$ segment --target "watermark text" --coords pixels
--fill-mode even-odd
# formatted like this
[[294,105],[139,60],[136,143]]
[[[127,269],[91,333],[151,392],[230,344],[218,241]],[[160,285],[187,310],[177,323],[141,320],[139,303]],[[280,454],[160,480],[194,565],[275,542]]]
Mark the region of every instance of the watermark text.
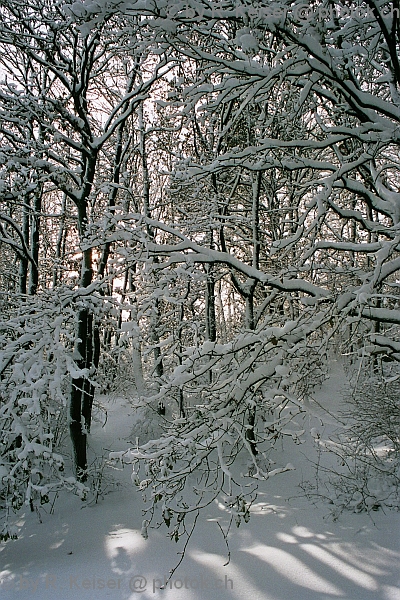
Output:
[[2,591],[23,592],[34,595],[41,591],[50,589],[55,591],[72,590],[83,595],[85,591],[108,590],[127,590],[139,594],[146,592],[155,594],[159,590],[165,589],[176,590],[234,590],[233,580],[226,575],[220,578],[197,573],[195,574],[187,574],[178,578],[165,575],[148,578],[140,574],[123,577],[108,577],[93,575],[84,576],[80,575],[71,575],[67,577],[60,577],[53,574],[46,574],[40,577],[29,577],[21,575],[13,578],[5,579],[0,579],[0,596]]

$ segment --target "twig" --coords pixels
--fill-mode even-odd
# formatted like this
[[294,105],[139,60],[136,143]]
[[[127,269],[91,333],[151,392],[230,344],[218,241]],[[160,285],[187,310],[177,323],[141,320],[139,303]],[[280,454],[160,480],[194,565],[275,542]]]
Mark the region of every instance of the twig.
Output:
[[199,510],[195,516],[194,520],[193,525],[190,532],[188,535],[181,553],[181,556],[178,562],[174,568],[170,570],[170,573],[168,579],[163,583],[165,584],[159,588],[164,590],[171,579],[173,575],[179,567],[183,560],[185,556],[186,550],[191,537],[194,531],[199,514]]
[[227,566],[230,562],[231,555],[229,547],[229,545],[227,537],[227,533],[225,533],[220,524],[218,521],[216,521],[217,525],[219,528],[223,536],[227,549],[227,554],[228,558],[227,562],[222,566]]

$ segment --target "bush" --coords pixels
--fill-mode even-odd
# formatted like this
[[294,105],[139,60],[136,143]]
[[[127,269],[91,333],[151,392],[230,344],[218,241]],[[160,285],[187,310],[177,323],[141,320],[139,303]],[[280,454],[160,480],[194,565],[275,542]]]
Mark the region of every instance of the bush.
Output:
[[87,489],[73,477],[66,476],[64,458],[60,450],[67,428],[67,405],[69,390],[70,374],[77,368],[73,359],[74,323],[75,313],[61,293],[58,300],[53,293],[40,298],[30,299],[29,303],[19,302],[14,306],[10,303],[8,310],[3,310],[0,320],[0,340],[2,349],[0,353],[0,429],[2,433],[0,441],[0,514],[4,519],[4,525],[0,532],[0,540],[15,537],[15,532],[9,528],[10,515],[27,505],[32,511],[49,502],[52,495],[62,488],[67,488],[84,497]]
[[[316,440],[320,450],[336,454],[338,461],[338,468],[318,465],[319,473],[324,472],[329,475],[325,481],[319,480],[313,491],[314,495],[322,495],[321,490],[323,484],[327,491],[326,496],[335,506],[333,514],[336,518],[345,508],[358,512],[400,507],[400,402],[397,377],[373,376],[358,382],[352,391],[344,399],[347,407],[340,415],[340,420],[347,425],[329,440]],[[313,495],[309,486],[308,494]]]

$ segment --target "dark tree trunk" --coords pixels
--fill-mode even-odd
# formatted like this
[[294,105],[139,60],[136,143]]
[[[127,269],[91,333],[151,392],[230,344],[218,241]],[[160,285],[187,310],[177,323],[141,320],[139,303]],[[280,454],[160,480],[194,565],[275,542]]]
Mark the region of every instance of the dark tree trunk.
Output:
[[62,271],[59,272],[59,268],[63,258],[65,254],[65,242],[67,235],[66,227],[65,226],[66,216],[67,198],[65,194],[63,196],[61,209],[59,230],[57,240],[56,246],[55,263],[53,273],[53,288],[57,286],[58,281],[61,281]]
[[[256,409],[255,405],[249,407],[248,417],[247,421],[246,438],[249,443],[252,454],[256,456],[258,453],[255,434],[256,416]],[[249,294],[246,298],[246,325],[248,329],[253,330],[255,329],[254,309],[254,299],[255,283],[254,283]]]
[[212,267],[206,266],[207,279],[206,294],[206,331],[207,339],[212,342],[216,342],[216,318],[215,295],[215,279],[212,271]]
[[[19,269],[19,290],[21,294],[26,294],[28,285],[27,286],[28,278],[28,260],[25,255],[21,255]],[[23,216],[22,231],[26,247],[29,248],[29,238],[30,234],[29,217],[29,213],[28,206],[24,205],[23,208]],[[26,197],[25,201],[27,205],[30,198]]]
[[[143,185],[143,189],[142,193],[143,199],[143,211],[145,216],[151,218],[150,203],[150,178],[147,160],[146,143],[146,132],[144,120],[143,102],[138,106],[139,144],[139,150],[141,158]],[[158,379],[164,375],[164,369],[160,344],[159,331],[160,313],[159,302],[156,298],[150,326],[151,328],[150,336],[153,343],[154,372]],[[146,227],[149,238],[152,242],[155,238],[154,229],[148,224]],[[155,257],[154,262],[158,262],[157,257]]]
[[162,356],[160,346],[160,340],[158,332],[158,328],[160,320],[160,311],[158,298],[155,302],[155,304],[151,321],[151,337],[153,344],[154,365],[154,369],[155,375],[159,378],[163,377],[164,371]]
[[254,406],[249,409],[248,420],[247,418],[248,427],[246,433],[246,438],[249,443],[251,451],[253,456],[257,456],[258,452],[257,447],[255,436],[256,411]]
[[40,235],[40,215],[42,208],[42,193],[40,189],[34,196],[34,208],[32,217],[31,234],[31,251],[33,262],[30,263],[30,275],[29,294],[34,295],[36,294],[39,281],[39,267],[38,269],[39,261]]
[[[76,473],[79,480],[85,481],[87,472],[87,455],[86,448],[87,434],[90,430],[92,409],[94,394],[94,386],[89,380],[94,374],[98,365],[100,349],[100,341],[98,329],[94,324],[93,315],[88,307],[84,307],[79,310],[78,317],[77,340],[75,350],[77,368],[88,370],[89,376],[81,376],[73,378],[71,384],[70,411],[70,432],[74,453]],[[93,275],[92,264],[92,250],[88,249],[83,252],[82,264],[81,287],[86,288],[91,284]],[[80,217],[81,223],[86,221]]]

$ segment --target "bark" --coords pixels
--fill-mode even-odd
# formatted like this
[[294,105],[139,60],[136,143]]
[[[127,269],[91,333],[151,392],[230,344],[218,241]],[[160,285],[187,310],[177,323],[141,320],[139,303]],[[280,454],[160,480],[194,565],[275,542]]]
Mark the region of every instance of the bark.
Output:
[[[213,272],[213,265],[205,265],[205,270],[207,275],[205,301],[206,315],[205,314],[206,322],[206,338],[212,342],[215,342],[217,337],[216,320],[215,286],[215,280]],[[208,375],[210,384],[213,382],[213,370],[209,369]],[[212,240],[209,247],[213,248]],[[212,239],[212,232],[211,234],[211,241]]]
[[249,443],[252,454],[255,456],[259,453],[258,452],[255,436],[256,412],[255,407],[250,407],[247,422],[248,426],[246,432],[246,438]]
[[[259,210],[262,175],[261,170],[254,178],[252,188],[252,222],[253,248],[252,267],[259,269],[260,244],[259,225]],[[251,451],[255,457],[258,453],[255,434],[256,418],[256,405],[249,407],[248,419],[247,423],[246,438],[249,443]],[[246,298],[246,327],[251,330],[255,330],[254,303],[254,295],[257,283],[253,281],[250,286]]]
[[[178,338],[178,364],[180,365],[184,364],[182,359],[183,355],[182,332],[184,320],[184,304],[187,299],[189,295],[190,289],[190,283],[188,283],[187,291],[180,305],[179,310],[179,315]],[[186,417],[186,413],[184,404],[184,396],[182,386],[179,387],[178,399],[179,417],[182,418]]]
[[39,261],[40,237],[40,216],[42,208],[42,192],[40,188],[34,196],[34,200],[31,229],[31,254],[33,259],[30,263],[30,270],[29,295],[35,295],[37,291],[39,280],[39,267],[38,269]]
[[[150,178],[147,159],[146,146],[146,135],[143,110],[143,103],[141,103],[138,108],[139,142],[139,150],[141,159],[143,186],[142,196],[143,200],[143,212],[146,217],[151,217],[150,204]],[[154,372],[159,379],[164,375],[164,369],[160,345],[160,341],[158,331],[159,327],[160,315],[159,301],[156,299],[150,325],[151,328],[150,337],[153,343],[154,368]],[[152,227],[147,224],[147,233],[151,241],[155,241],[155,233]],[[153,262],[158,262],[156,257]]]
[[62,262],[65,252],[65,241],[67,233],[65,229],[66,211],[66,206],[67,198],[65,194],[63,194],[61,210],[60,219],[59,230],[56,245],[55,258],[55,262],[53,270],[53,288],[57,286],[58,281],[61,281],[62,275],[62,270],[59,274],[59,266]]
[[216,340],[216,316],[215,293],[215,279],[213,273],[212,266],[206,265],[207,280],[206,289],[206,331],[207,339],[213,342],[217,341]]
[[[19,290],[21,294],[26,294],[28,286],[28,260],[25,256],[21,255],[20,259],[19,272]],[[22,231],[25,242],[27,248],[29,248],[29,234],[30,230],[29,221],[29,210],[27,205],[23,205],[23,214]],[[26,204],[29,204],[29,199],[30,198],[26,197]]]
[[[98,329],[93,322],[93,315],[88,307],[83,306],[78,313],[77,339],[75,349],[76,363],[79,370],[87,369],[88,376],[79,376],[72,379],[71,384],[70,407],[70,432],[74,453],[76,473],[79,480],[84,481],[87,475],[87,454],[86,449],[87,435],[90,431],[92,409],[94,394],[94,388],[89,378],[93,376],[98,365],[100,350],[100,341]],[[81,267],[81,277],[80,286],[85,289],[91,284],[93,277],[93,263],[92,248],[83,251]],[[84,237],[85,230],[87,223],[86,204],[82,203],[78,208],[78,223],[81,239]]]
[[[139,396],[144,394],[144,388],[145,390],[142,364],[142,360],[140,336],[138,329],[139,327],[138,319],[137,302],[136,297],[132,302],[133,307],[130,313],[130,318],[138,327],[133,330],[132,341],[132,355],[133,367],[136,389]],[[132,272],[133,271],[129,270],[129,291],[134,293],[135,289],[133,281]]]
[[158,333],[158,329],[160,318],[160,311],[158,298],[155,302],[151,319],[151,332],[150,336],[153,343],[154,367],[154,372],[157,378],[161,378],[164,374],[164,370],[162,356],[160,346],[160,339]]

